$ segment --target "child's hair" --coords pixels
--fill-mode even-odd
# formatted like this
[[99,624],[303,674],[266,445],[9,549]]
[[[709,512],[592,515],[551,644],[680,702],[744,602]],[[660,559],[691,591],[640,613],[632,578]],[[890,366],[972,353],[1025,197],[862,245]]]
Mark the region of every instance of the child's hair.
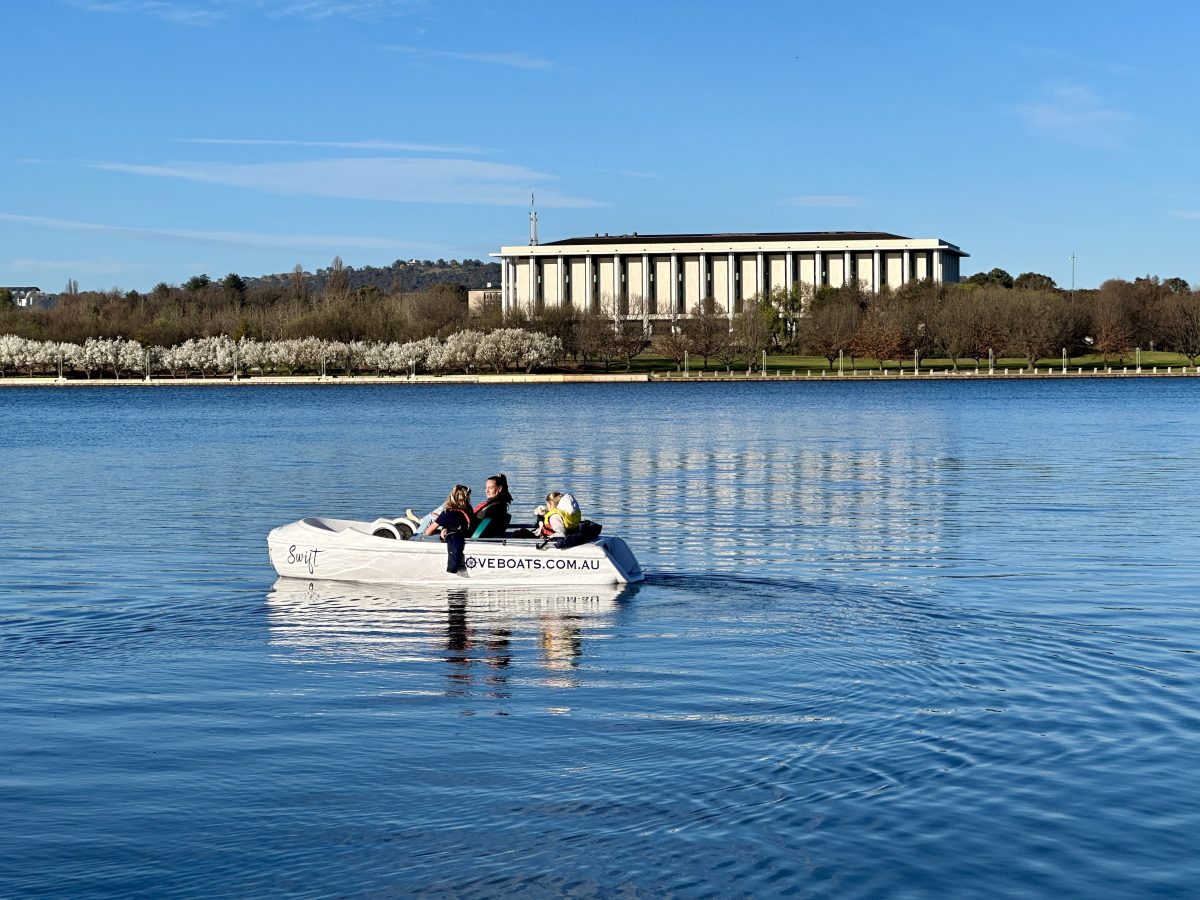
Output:
[[558,500],[563,496],[562,492],[552,491],[546,495],[546,503],[548,508],[554,508],[556,505]]
[[456,484],[449,493],[445,504],[446,508],[465,509],[470,509],[470,499],[471,489],[467,486],[460,484]]

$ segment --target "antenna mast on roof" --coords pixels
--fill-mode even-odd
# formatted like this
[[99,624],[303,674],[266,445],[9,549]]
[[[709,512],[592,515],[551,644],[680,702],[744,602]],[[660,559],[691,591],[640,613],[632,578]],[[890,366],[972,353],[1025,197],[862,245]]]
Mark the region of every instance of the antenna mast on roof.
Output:
[[534,246],[538,245],[537,216],[535,205],[535,195],[531,191],[530,233],[529,245]]

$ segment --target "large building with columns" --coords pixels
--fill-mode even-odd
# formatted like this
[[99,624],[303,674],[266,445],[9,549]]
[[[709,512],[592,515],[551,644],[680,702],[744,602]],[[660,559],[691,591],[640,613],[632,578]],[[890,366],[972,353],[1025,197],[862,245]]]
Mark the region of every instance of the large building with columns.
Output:
[[941,239],[913,239],[882,232],[805,232],[781,233],[641,235],[604,235],[501,248],[498,254],[501,266],[501,302],[503,311],[561,306],[606,312],[651,323],[675,320],[708,298],[732,317],[746,300],[778,288],[789,290],[797,284],[841,286],[854,279],[876,293],[884,284],[894,288],[911,280],[959,281],[959,260],[969,254]]

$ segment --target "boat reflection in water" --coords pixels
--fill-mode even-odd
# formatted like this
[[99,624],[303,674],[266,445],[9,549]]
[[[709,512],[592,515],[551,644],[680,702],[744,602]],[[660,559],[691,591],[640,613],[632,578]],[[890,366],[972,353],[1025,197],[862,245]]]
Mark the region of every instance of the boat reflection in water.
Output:
[[[440,659],[449,664],[446,686],[438,693],[505,697],[513,676],[533,677],[544,686],[575,687],[575,672],[589,637],[595,637],[615,625],[639,587],[635,585],[603,585],[515,588],[361,585],[348,583],[279,578],[266,598],[272,645],[291,651],[300,660],[357,660],[399,665],[419,683],[422,667],[412,669],[404,665]],[[425,693],[430,689],[414,685],[414,692]]]

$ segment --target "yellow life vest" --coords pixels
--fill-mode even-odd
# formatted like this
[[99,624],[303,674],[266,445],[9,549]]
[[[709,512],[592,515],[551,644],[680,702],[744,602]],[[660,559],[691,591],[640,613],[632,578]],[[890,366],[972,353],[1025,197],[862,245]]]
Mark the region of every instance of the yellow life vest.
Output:
[[553,507],[548,510],[543,518],[543,534],[547,536],[553,534],[553,530],[550,525],[550,518],[557,515],[562,518],[564,525],[564,530],[569,533],[579,528],[583,518],[581,510],[577,509],[572,512],[565,511],[556,507]]

